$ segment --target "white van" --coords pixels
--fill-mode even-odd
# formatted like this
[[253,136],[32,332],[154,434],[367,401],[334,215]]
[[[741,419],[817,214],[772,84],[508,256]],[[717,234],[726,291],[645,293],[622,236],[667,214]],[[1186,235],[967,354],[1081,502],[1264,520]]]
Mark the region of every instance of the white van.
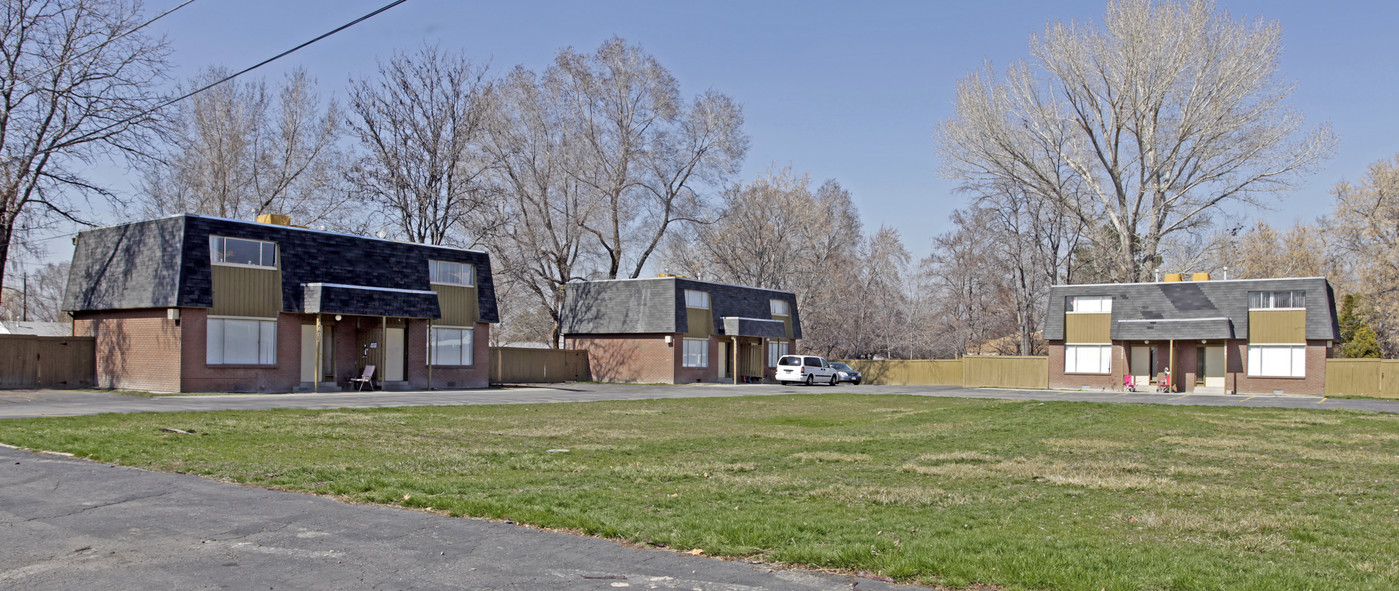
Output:
[[788,355],[780,358],[777,365],[775,378],[780,384],[799,383],[810,385],[817,383],[825,383],[833,386],[837,384],[839,379],[838,371],[823,358],[818,356]]

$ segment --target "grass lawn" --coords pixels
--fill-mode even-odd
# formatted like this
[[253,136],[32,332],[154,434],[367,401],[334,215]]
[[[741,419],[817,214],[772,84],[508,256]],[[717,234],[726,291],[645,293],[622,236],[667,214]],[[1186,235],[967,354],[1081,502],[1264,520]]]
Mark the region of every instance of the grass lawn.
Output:
[[[898,579],[955,587],[981,583],[1011,589],[1394,589],[1399,578],[1399,416],[1361,412],[1017,401],[832,394],[557,404],[340,410],[130,414],[0,421],[0,442],[116,463],[462,515],[485,516],[704,553],[881,573]],[[190,435],[161,432],[164,427],[195,431]]]

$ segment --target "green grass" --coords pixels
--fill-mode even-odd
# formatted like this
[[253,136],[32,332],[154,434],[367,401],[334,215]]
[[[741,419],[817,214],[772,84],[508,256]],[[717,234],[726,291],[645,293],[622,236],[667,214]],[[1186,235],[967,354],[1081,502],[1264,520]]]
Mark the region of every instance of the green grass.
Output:
[[[1399,416],[1342,411],[1005,401],[832,394],[560,404],[303,411],[160,413],[0,421],[0,441],[29,448],[62,451],[102,461],[460,515],[490,517],[711,554],[879,573],[905,580],[955,587],[982,584],[1014,589],[1093,590],[1160,589],[1393,589],[1399,577]],[[193,436],[163,432],[163,427],[194,430]]]

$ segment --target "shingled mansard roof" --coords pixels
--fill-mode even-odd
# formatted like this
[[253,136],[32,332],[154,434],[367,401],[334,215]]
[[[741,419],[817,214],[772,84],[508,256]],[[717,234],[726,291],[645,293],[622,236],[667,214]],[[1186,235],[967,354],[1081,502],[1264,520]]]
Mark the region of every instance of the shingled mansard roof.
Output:
[[774,336],[769,327],[759,325],[771,321],[770,299],[788,301],[794,338],[802,338],[795,294],[791,292],[671,277],[596,281],[567,284],[561,329],[562,334],[644,334],[689,332],[684,293],[688,289],[710,293],[712,334],[727,334],[724,318],[745,319],[731,324],[742,331],[742,336]]
[[1305,337],[1310,340],[1337,340],[1339,336],[1333,291],[1326,278],[1294,278],[1081,285],[1059,285],[1051,288],[1044,332],[1045,340],[1063,340],[1066,298],[1070,296],[1108,296],[1112,298],[1111,335],[1112,340],[1144,340],[1245,338],[1248,334],[1249,292],[1302,290],[1306,292],[1306,316]]
[[499,322],[489,257],[485,252],[388,240],[286,226],[185,214],[169,217],[84,231],[79,234],[63,303],[64,311],[87,311],[175,307],[209,307],[213,306],[210,236],[215,235],[277,242],[280,254],[283,312],[308,313],[323,310],[307,308],[333,304],[351,314],[439,318],[435,298],[430,296],[429,259],[474,264],[481,322]]

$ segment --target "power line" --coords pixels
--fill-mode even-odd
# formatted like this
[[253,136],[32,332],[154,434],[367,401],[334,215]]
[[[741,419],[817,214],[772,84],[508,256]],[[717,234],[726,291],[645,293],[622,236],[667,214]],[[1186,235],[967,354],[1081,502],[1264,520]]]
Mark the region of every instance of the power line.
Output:
[[36,78],[68,64],[125,37],[190,4],[196,0],[186,0],[186,1],[123,33],[106,42],[99,44],[88,50],[70,58],[53,65],[46,69],[33,74],[26,78],[15,82],[14,85],[25,84]]
[[98,135],[116,127],[127,124],[147,116],[166,107],[196,95],[237,77],[252,71],[315,43],[377,15],[407,1],[408,0],[396,0],[375,10],[332,30],[247,68],[173,99],[171,99],[141,113],[118,121],[96,130],[86,133],[83,137]]

